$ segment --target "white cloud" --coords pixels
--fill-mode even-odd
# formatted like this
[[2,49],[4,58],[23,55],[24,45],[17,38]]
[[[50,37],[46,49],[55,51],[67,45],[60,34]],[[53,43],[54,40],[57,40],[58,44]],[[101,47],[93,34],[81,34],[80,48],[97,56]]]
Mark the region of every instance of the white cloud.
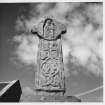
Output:
[[16,55],[17,55],[19,60],[23,63],[30,65],[30,64],[34,64],[35,65],[37,61],[37,56],[38,44],[38,40],[36,36],[29,35],[25,35],[24,34],[20,35],[18,37],[18,35],[14,37],[14,41],[18,43],[18,45],[16,51]]
[[[19,18],[17,21],[16,29],[19,31],[23,30],[24,32],[28,32],[30,31],[32,27],[40,21],[40,19],[43,15],[52,14],[55,18],[63,23],[67,26],[67,33],[63,36],[62,37],[63,43],[62,48],[63,46],[63,55],[65,67],[68,72],[69,70],[66,66],[67,62],[68,64],[71,59],[73,62],[73,65],[77,64],[78,61],[78,65],[85,67],[86,67],[89,72],[92,73],[97,76],[97,74],[102,74],[102,59],[103,61],[102,54],[102,43],[103,35],[102,24],[103,13],[102,8],[103,10],[102,4],[88,3],[59,3],[53,4],[47,3],[42,3],[37,5],[35,4],[29,5],[31,6],[30,13],[30,17],[29,19],[23,18]],[[15,36],[14,39],[14,41],[19,43],[18,47],[17,48],[16,53],[21,61],[29,65],[30,64],[34,64],[36,63],[37,55],[37,48],[38,42],[35,36],[29,35],[25,35],[25,33],[24,34],[24,35]],[[72,56],[72,58],[69,57],[69,54],[73,55]],[[77,59],[73,61],[74,58]],[[29,43],[30,41],[30,45]]]

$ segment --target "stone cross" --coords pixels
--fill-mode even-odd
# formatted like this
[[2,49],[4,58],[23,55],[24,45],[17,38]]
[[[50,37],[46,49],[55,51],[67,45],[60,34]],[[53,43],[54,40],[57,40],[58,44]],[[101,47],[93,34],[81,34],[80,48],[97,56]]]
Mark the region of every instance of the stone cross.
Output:
[[50,17],[46,17],[39,23],[37,27],[35,25],[31,31],[31,32],[39,37],[39,41],[37,57],[37,70],[35,74],[35,87],[36,91],[45,93],[45,95],[51,95],[56,94],[63,95],[65,92],[65,79],[64,72],[63,57],[62,50],[61,35],[65,33],[66,33],[66,27],[62,24],[54,19],[55,18]]

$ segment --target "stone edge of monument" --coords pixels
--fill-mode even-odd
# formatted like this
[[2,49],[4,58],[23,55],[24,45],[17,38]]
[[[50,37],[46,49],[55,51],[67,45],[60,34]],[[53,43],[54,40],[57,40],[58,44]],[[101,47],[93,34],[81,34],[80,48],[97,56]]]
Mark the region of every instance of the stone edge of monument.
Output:
[[59,96],[53,97],[49,96],[51,97],[47,96],[49,97],[44,97],[43,100],[39,100],[42,102],[81,102],[81,99],[78,98],[74,96]]
[[25,98],[20,101],[23,102],[81,102],[83,101],[79,98],[74,96],[55,96],[57,97],[52,96],[48,96],[36,95],[28,95],[27,97],[23,97]]
[[[19,80],[15,80],[8,82],[4,82],[4,83],[8,83],[0,92],[0,102],[19,102],[21,94],[22,94],[22,92]],[[0,83],[2,84],[3,82]]]

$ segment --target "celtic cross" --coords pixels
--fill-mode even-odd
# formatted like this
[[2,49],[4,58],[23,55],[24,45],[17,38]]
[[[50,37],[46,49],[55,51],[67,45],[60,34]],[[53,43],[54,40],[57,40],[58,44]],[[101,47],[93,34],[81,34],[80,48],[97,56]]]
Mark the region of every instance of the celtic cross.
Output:
[[39,23],[37,27],[33,27],[32,32],[34,34],[38,36],[39,37],[39,41],[37,57],[37,70],[35,74],[35,87],[36,91],[39,91],[51,93],[59,93],[63,94],[65,91],[65,78],[64,74],[63,57],[62,50],[61,35],[65,33],[66,33],[66,27],[62,24],[54,19],[55,18],[47,17],[46,17]]

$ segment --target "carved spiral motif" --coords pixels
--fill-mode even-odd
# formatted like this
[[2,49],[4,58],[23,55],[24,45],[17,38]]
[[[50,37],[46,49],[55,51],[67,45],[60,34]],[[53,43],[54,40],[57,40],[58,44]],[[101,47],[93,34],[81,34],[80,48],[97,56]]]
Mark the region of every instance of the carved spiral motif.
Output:
[[49,42],[45,40],[41,40],[41,45],[40,46],[41,50],[45,50],[43,51],[48,50],[49,50],[49,46],[50,46]]
[[40,55],[41,60],[44,60],[49,57],[49,52],[47,51],[42,51],[41,50]]
[[42,64],[42,69],[41,67],[42,70],[41,71],[44,76],[48,77],[56,75],[59,71],[59,68],[60,64],[58,60],[53,59],[49,59],[49,60],[43,63]]
[[60,79],[59,75],[60,71],[59,68],[60,70],[60,64],[58,60],[52,59],[50,59],[42,65],[41,74],[42,72],[42,74],[45,78],[45,82],[42,82],[44,83],[40,85],[45,86],[49,86],[49,85],[53,87],[59,87],[60,83]]

